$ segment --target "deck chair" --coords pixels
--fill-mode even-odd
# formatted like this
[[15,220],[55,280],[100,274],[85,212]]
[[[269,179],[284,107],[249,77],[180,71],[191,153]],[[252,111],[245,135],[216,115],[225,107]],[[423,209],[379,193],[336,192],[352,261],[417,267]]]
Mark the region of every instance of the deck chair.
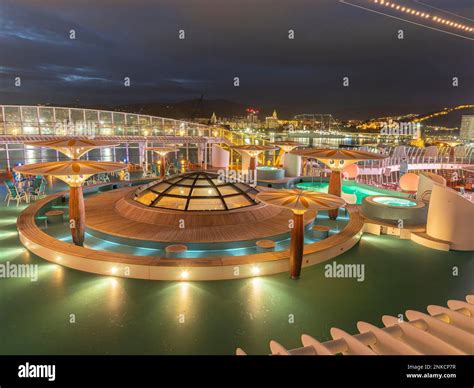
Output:
[[17,207],[22,200],[23,200],[27,203],[29,202],[29,198],[28,193],[24,192],[20,192],[18,189],[11,181],[8,180],[4,182],[7,189],[7,195],[5,199],[6,202],[7,200],[7,206],[9,206],[11,200],[17,201]]
[[32,197],[36,200],[42,198],[46,196],[45,192],[46,188],[46,181],[43,179],[42,178],[39,182],[39,186],[38,184],[37,186],[35,181],[35,185],[29,194]]

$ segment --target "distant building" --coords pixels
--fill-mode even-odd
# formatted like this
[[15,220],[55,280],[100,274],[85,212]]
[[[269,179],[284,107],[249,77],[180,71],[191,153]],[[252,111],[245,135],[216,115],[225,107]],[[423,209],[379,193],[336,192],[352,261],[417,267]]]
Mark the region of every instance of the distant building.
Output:
[[247,123],[251,124],[255,124],[258,123],[258,113],[253,112],[249,112],[246,118],[247,119]]
[[214,111],[210,119],[210,124],[213,125],[217,124],[217,117],[215,113]]
[[460,139],[466,141],[473,141],[474,139],[474,115],[463,115],[461,120],[460,135]]
[[268,129],[274,129],[279,127],[280,125],[277,114],[276,110],[274,110],[272,116],[268,117],[266,117],[265,122],[265,127]]

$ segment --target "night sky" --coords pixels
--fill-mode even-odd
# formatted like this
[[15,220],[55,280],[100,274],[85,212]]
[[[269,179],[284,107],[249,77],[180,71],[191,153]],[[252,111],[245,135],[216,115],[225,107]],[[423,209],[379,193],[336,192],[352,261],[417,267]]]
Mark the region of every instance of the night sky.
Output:
[[[0,0],[0,104],[105,104],[110,105],[184,100],[193,98],[222,99],[296,113],[330,113],[339,118],[361,118],[392,113],[424,112],[442,107],[474,102],[474,42],[372,13],[332,0],[166,0]],[[429,4],[474,19],[474,0],[423,0]],[[400,0],[401,4],[443,15],[416,2]],[[474,22],[445,14],[453,19],[474,26]],[[342,87],[343,76],[350,77],[350,87]],[[123,78],[131,77],[131,87],[123,87]],[[21,76],[22,87],[14,87],[14,78]],[[396,39],[399,28],[404,30],[405,40]],[[295,30],[295,40],[288,40],[288,29]],[[459,77],[459,88],[452,87],[452,77]],[[185,31],[186,40],[177,39],[180,28]],[[240,77],[240,87],[233,87],[233,77]],[[370,1],[352,0],[356,4],[370,5]],[[76,40],[69,39],[70,29],[75,30]]]

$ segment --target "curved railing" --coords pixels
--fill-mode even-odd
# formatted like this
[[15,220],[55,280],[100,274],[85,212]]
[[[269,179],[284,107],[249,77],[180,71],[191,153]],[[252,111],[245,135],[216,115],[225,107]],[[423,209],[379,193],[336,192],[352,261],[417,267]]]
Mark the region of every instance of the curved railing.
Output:
[[259,135],[245,134],[229,130],[220,126],[206,125],[194,122],[141,114],[102,110],[62,107],[42,106],[0,105],[0,139],[7,143],[21,143],[28,141],[37,140],[36,137],[55,136],[120,137],[125,141],[153,139],[161,141],[163,137],[178,139],[191,139],[199,137],[208,141],[221,143],[226,149],[233,145],[252,144],[267,144],[266,140]]
[[154,136],[163,135],[186,136],[219,136],[214,127],[198,123],[155,116],[113,111],[63,107],[41,106],[0,105],[0,135],[46,135],[69,136],[113,135],[118,136]]

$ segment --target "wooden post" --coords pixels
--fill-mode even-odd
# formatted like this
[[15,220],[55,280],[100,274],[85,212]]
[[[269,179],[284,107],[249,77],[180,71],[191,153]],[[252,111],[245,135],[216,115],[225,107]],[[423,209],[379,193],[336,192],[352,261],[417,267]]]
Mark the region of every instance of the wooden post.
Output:
[[257,156],[252,156],[250,157],[249,166],[249,178],[251,182],[255,182],[256,185],[257,179],[257,168],[256,170],[257,163],[257,159],[256,161]]
[[82,187],[70,187],[69,206],[69,213],[70,225],[71,233],[74,244],[82,246],[84,241],[85,223],[85,210],[83,194]]
[[160,173],[160,178],[165,178],[166,172],[165,164],[166,162],[166,158],[164,154],[162,155],[161,156]]
[[249,164],[249,170],[253,170],[252,171],[256,170],[257,163],[256,162],[256,156],[251,156]]
[[300,276],[302,265],[303,256],[304,240],[304,214],[293,213],[293,227],[291,235],[290,256],[290,274],[292,279],[298,279]]
[[[334,171],[334,169],[331,173],[330,179],[329,183],[328,194],[337,195],[335,196],[341,197],[341,171]],[[337,218],[338,214],[338,209],[334,209],[336,210],[329,210],[328,213],[329,217],[331,220],[335,220]]]

